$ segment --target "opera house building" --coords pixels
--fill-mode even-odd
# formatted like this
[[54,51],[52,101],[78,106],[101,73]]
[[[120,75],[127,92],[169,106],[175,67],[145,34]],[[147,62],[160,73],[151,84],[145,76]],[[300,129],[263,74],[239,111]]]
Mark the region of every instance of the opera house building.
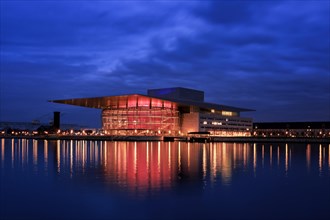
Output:
[[204,92],[187,88],[175,87],[176,88],[154,89],[148,90],[147,95],[138,94],[134,94],[88,98],[81,98],[61,100],[54,100],[50,102],[102,109],[102,128],[106,134],[113,135],[186,135],[195,133],[206,133],[217,136],[249,136],[252,128],[252,118],[241,117],[241,112],[252,111],[253,110],[205,102],[204,101]]

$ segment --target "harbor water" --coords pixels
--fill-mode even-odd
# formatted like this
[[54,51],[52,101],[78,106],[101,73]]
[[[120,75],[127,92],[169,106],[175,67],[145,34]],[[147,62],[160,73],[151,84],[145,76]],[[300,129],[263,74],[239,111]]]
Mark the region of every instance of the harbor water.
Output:
[[204,143],[170,142],[126,142],[104,141],[67,140],[0,139],[0,181],[1,185],[0,204],[0,219],[329,219],[330,213],[330,145],[326,143]]

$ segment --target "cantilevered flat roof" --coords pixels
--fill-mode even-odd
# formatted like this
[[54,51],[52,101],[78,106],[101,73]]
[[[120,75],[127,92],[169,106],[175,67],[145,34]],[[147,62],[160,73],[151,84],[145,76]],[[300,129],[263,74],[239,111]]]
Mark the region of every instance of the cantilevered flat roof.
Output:
[[113,106],[119,106],[130,101],[142,100],[147,101],[145,100],[153,101],[170,102],[177,105],[179,107],[186,107],[193,106],[206,109],[222,110],[227,111],[239,112],[250,111],[255,111],[251,109],[249,109],[236,107],[205,102],[192,101],[188,100],[183,100],[166,98],[162,98],[148,95],[134,94],[127,94],[129,95],[109,96],[100,97],[82,98],[78,98],[59,100],[50,100],[50,102],[80,106],[85,107],[102,109],[109,108]]

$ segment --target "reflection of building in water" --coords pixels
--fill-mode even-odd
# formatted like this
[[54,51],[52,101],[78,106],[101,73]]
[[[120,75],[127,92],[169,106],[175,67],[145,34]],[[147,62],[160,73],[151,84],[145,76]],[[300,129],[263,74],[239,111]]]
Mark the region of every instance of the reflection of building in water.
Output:
[[[319,144],[319,170],[320,174],[323,174],[325,171],[327,165],[326,164],[327,157],[326,156],[326,147],[323,146],[325,145]],[[328,150],[328,158],[329,172],[330,170],[330,145],[329,143]]]
[[307,144],[306,151],[306,163],[308,171],[310,170],[311,162],[311,144]]
[[329,143],[328,150],[328,166],[330,170],[330,145]]
[[233,169],[240,168],[242,169],[246,168],[247,164],[247,160],[248,151],[247,144],[225,143],[220,144],[213,144],[213,146],[210,146],[210,178],[211,182],[218,180],[220,180],[225,184],[229,184],[231,181]]
[[328,166],[330,170],[330,145],[329,143],[328,150]]
[[1,156],[2,166],[3,166],[5,154],[5,139],[1,139]]
[[59,100],[55,100],[52,102],[102,109],[102,128],[107,134],[118,135],[177,135],[186,134],[190,132],[209,132],[213,135],[224,136],[249,136],[252,128],[252,118],[242,118],[240,113],[253,110],[204,102],[204,92],[196,90],[184,88],[167,88],[165,89],[154,89],[148,90],[148,95],[135,94],[115,96]]
[[107,162],[104,166],[106,176],[111,180],[116,179],[119,185],[133,189],[137,188],[141,190],[146,190],[150,188],[157,188],[170,187],[176,179],[178,167],[177,166],[178,163],[176,153],[173,149],[172,143],[165,143],[164,145],[159,142],[115,142],[114,146],[109,146],[107,149],[107,154],[105,156]]
[[234,169],[248,170],[249,165],[249,161],[256,160],[251,153],[250,146],[246,144],[222,143],[207,144],[176,142],[108,142],[78,141],[72,151],[67,149],[72,147],[65,141],[58,145],[56,151],[57,165],[58,172],[71,172],[72,167],[76,174],[85,174],[91,171],[90,168],[93,167],[101,172],[107,183],[116,183],[121,187],[142,191],[150,189],[158,189],[171,187],[179,181],[183,182],[187,180],[204,181],[213,183],[218,182],[225,184],[230,184]]
[[17,139],[1,139],[1,167],[20,167],[25,170],[31,168],[33,172],[47,175],[51,169],[55,171],[57,175],[88,182],[99,181],[107,185],[127,189],[134,192],[149,192],[161,189],[171,188],[177,184],[190,183],[208,185],[222,184],[229,185],[233,182],[233,178],[238,175],[261,175],[266,170],[277,169],[288,175],[297,162],[302,161],[302,168],[308,171],[314,167],[321,175],[330,169],[330,145],[306,144],[281,144],[275,145],[267,144],[219,143],[206,144],[179,142],[120,142],[86,141],[56,141]]

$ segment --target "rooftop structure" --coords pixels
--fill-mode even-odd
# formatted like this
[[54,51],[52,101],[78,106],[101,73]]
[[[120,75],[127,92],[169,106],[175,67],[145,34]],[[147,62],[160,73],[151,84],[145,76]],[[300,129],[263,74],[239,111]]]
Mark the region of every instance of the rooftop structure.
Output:
[[80,98],[61,100],[54,100],[50,102],[81,106],[86,107],[102,109],[102,129],[109,134],[120,135],[157,135],[170,134],[174,135],[183,134],[187,134],[191,132],[210,132],[211,135],[232,136],[248,136],[252,127],[252,118],[242,118],[239,113],[254,110],[204,102],[204,92],[187,88],[175,87],[176,88],[154,89],[148,90],[148,95],[134,94],[88,98]]

